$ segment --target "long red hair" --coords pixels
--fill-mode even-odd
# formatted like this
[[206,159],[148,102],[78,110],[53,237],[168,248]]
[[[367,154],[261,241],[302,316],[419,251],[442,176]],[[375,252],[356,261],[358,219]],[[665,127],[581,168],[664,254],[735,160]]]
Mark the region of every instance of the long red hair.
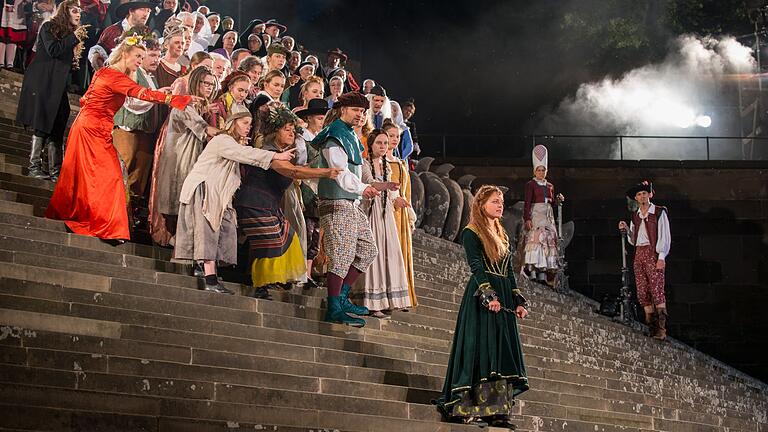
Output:
[[481,240],[485,254],[494,263],[501,261],[508,254],[509,248],[509,238],[499,219],[495,219],[491,223],[483,207],[487,201],[492,198],[494,194],[498,194],[503,198],[503,193],[499,187],[492,185],[484,185],[476,192],[470,213],[469,227],[475,231]]

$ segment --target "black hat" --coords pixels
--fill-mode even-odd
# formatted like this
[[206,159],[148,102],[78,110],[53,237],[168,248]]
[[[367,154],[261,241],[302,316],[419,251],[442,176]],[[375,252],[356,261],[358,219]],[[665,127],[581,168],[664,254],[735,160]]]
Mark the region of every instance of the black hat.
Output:
[[121,20],[125,18],[128,14],[130,10],[141,8],[151,8],[155,5],[153,2],[147,1],[129,0],[128,2],[120,5],[116,8],[116,14],[117,18]]
[[266,28],[270,27],[275,26],[279,28],[281,32],[287,31],[287,27],[285,25],[281,24],[275,19],[270,19],[265,22],[264,23]]
[[334,55],[338,56],[341,60],[342,62],[346,62],[348,60],[348,56],[344,53],[342,51],[340,48],[335,48],[331,50],[326,51],[328,55]]
[[645,180],[635,185],[626,191],[626,196],[632,200],[635,200],[636,193],[643,191],[647,192],[652,195],[653,191],[653,184],[649,181]]
[[328,103],[325,99],[316,98],[309,100],[306,108],[299,110],[294,113],[301,118],[305,118],[310,115],[321,114],[325,114],[329,110]]
[[383,97],[387,97],[387,95],[386,91],[382,86],[376,85],[371,89],[370,94]]

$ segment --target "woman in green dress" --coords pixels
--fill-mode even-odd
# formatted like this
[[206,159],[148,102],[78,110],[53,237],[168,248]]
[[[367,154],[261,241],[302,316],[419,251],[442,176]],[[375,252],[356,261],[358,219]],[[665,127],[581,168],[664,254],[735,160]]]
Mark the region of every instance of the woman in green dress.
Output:
[[504,206],[503,194],[497,186],[486,185],[477,190],[471,210],[470,222],[461,235],[471,273],[459,312],[442,396],[435,402],[445,421],[483,426],[487,425],[514,428],[509,416],[515,397],[529,388],[517,323],[528,314],[526,301],[516,286],[513,268],[513,255],[510,250],[508,237],[500,222]]

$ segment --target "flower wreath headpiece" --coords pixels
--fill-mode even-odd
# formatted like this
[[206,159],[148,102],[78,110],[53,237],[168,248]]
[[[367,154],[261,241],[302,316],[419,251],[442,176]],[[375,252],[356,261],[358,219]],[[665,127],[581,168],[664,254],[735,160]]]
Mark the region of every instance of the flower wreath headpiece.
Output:
[[286,124],[290,123],[294,124],[295,133],[299,136],[303,131],[299,124],[300,120],[295,114],[283,106],[283,104],[278,102],[273,102],[266,105],[268,111],[264,121],[264,135],[275,132]]

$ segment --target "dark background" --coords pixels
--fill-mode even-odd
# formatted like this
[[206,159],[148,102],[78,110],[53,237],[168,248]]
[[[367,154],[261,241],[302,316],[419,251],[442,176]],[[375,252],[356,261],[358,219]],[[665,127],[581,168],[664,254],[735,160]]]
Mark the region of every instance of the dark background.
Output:
[[358,79],[372,78],[385,87],[395,100],[415,98],[418,108],[417,118],[420,133],[449,134],[525,134],[533,130],[538,119],[582,83],[621,73],[664,57],[671,38],[681,33],[742,35],[753,31],[746,12],[752,5],[740,0],[548,0],[526,1],[513,0],[461,1],[420,0],[416,1],[367,1],[311,0],[302,1],[210,0],[205,3],[214,10],[234,17],[238,28],[253,18],[275,18],[289,27],[287,32],[313,52],[339,47],[362,65],[362,75]]

